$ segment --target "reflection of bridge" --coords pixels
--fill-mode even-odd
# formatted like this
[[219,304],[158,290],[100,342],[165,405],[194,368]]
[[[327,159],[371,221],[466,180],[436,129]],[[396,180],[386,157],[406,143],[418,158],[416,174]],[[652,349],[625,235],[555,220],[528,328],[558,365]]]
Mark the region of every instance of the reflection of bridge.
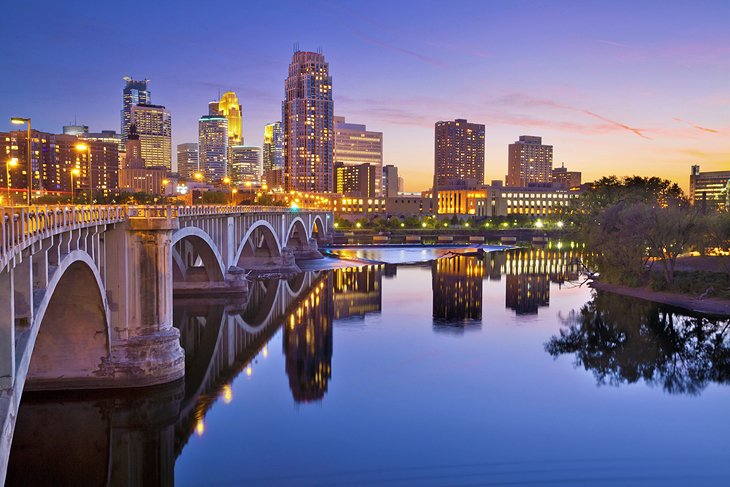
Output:
[[0,481],[4,478],[17,410],[23,389],[58,389],[144,386],[172,381],[183,376],[184,363],[177,330],[172,327],[172,291],[245,291],[241,271],[296,271],[295,258],[315,257],[318,243],[328,236],[331,216],[323,212],[294,212],[280,208],[208,206],[175,208],[163,207],[94,206],[90,207],[28,207],[0,208],[0,452]]

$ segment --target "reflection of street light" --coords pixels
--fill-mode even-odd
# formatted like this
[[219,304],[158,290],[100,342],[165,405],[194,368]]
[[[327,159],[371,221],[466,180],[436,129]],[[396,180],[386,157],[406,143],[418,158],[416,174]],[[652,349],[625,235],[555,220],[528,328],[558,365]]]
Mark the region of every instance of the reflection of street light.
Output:
[[90,150],[90,144],[80,143],[74,147],[77,151],[82,152],[86,151],[87,163],[88,180],[89,196],[89,204],[93,204],[93,192],[92,185],[93,187],[91,171]]
[[11,206],[13,206],[13,202],[11,196],[10,189],[9,172],[9,168],[12,167],[16,167],[18,164],[18,159],[16,158],[12,158],[6,162],[6,179],[7,195],[7,199],[11,202]]
[[71,205],[74,205],[74,176],[79,176],[80,174],[80,169],[76,168],[72,168],[70,172],[71,182]]
[[29,207],[31,204],[32,178],[32,174],[31,133],[31,118],[15,117],[11,117],[11,123],[18,125],[27,124],[27,196],[27,203]]

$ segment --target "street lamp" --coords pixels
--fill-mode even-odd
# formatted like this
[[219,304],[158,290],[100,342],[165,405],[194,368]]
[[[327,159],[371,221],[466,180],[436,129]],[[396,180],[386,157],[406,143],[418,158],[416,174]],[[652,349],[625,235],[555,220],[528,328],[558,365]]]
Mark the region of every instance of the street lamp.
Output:
[[230,206],[231,203],[232,196],[231,189],[231,184],[230,186],[231,181],[230,177],[227,176],[223,178],[223,183],[227,185],[228,185],[228,189],[229,195],[228,202]]
[[17,125],[27,124],[27,197],[27,203],[29,207],[31,204],[32,178],[32,166],[31,143],[31,118],[15,117],[11,117],[11,123]]
[[6,180],[7,194],[7,198],[10,202],[10,206],[13,206],[13,203],[11,195],[10,184],[9,169],[18,165],[18,158],[12,158],[6,162]]
[[92,176],[90,154],[90,145],[85,143],[79,143],[74,147],[77,151],[82,152],[86,151],[87,163],[88,182],[89,192],[89,204],[93,204],[93,197]]
[[194,179],[196,179],[198,181],[202,181],[203,179],[203,174],[201,172],[197,172],[195,173],[194,174]]
[[71,204],[73,207],[74,203],[74,176],[79,176],[80,174],[80,169],[76,168],[72,168],[70,172],[71,182]]

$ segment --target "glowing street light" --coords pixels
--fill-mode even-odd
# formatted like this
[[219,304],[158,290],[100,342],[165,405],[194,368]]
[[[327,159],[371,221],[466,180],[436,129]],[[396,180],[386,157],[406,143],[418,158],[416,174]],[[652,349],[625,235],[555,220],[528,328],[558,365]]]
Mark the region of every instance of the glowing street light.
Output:
[[202,181],[203,179],[203,174],[201,172],[197,172],[195,173],[194,174],[194,179],[199,180],[197,181]]
[[27,124],[27,147],[26,151],[27,159],[27,203],[29,207],[31,204],[32,178],[32,165],[31,142],[32,144],[31,135],[31,118],[13,117],[10,120],[12,124],[18,125]]
[[6,162],[6,179],[7,195],[7,199],[11,202],[11,206],[13,206],[13,202],[11,196],[9,173],[9,169],[18,165],[18,158],[12,158]]
[[74,176],[78,177],[80,174],[80,169],[78,168],[74,168],[70,170],[71,186],[71,204],[73,207],[74,203]]

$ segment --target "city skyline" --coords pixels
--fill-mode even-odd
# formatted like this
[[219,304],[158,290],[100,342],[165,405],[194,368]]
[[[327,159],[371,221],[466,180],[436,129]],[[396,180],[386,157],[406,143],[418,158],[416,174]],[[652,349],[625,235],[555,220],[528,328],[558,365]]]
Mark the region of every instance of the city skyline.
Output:
[[[685,5],[615,3],[599,8],[580,4],[521,2],[440,8],[440,3],[427,3],[415,13],[408,3],[382,6],[384,15],[375,16],[351,7],[321,2],[324,12],[319,18],[297,3],[245,8],[245,14],[262,25],[243,33],[223,27],[204,40],[180,26],[195,20],[203,24],[220,20],[212,13],[200,12],[200,18],[188,19],[184,2],[173,11],[166,6],[151,6],[147,19],[117,32],[103,7],[81,1],[72,5],[45,5],[51,14],[36,19],[28,6],[10,5],[6,18],[15,20],[3,30],[11,37],[32,18],[38,34],[23,44],[4,45],[1,49],[11,68],[0,83],[4,92],[16,95],[0,105],[0,116],[32,116],[35,129],[56,133],[72,120],[90,127],[91,132],[119,128],[121,77],[149,78],[155,102],[166,106],[174,118],[172,145],[195,141],[200,108],[220,91],[236,91],[247,111],[243,137],[260,146],[264,125],[279,118],[286,70],[295,41],[305,50],[322,49],[330,65],[336,116],[344,116],[384,133],[384,164],[396,164],[405,178],[407,192],[431,187],[433,160],[433,122],[463,117],[486,125],[485,180],[502,179],[507,170],[507,145],[525,133],[541,136],[555,147],[554,163],[582,171],[586,182],[606,174],[606,166],[617,175],[659,175],[675,180],[687,191],[691,165],[698,164],[706,171],[727,169],[730,102],[725,86],[728,63],[730,5],[723,2]],[[268,41],[265,55],[257,52],[260,36],[270,25],[272,13],[278,16],[286,33]],[[519,11],[525,25],[519,39],[509,38],[510,16]],[[183,61],[196,63],[197,70],[178,76]],[[151,21],[161,22],[159,32],[152,32]],[[247,62],[229,63],[230,55]],[[461,28],[447,27],[458,18]]]

